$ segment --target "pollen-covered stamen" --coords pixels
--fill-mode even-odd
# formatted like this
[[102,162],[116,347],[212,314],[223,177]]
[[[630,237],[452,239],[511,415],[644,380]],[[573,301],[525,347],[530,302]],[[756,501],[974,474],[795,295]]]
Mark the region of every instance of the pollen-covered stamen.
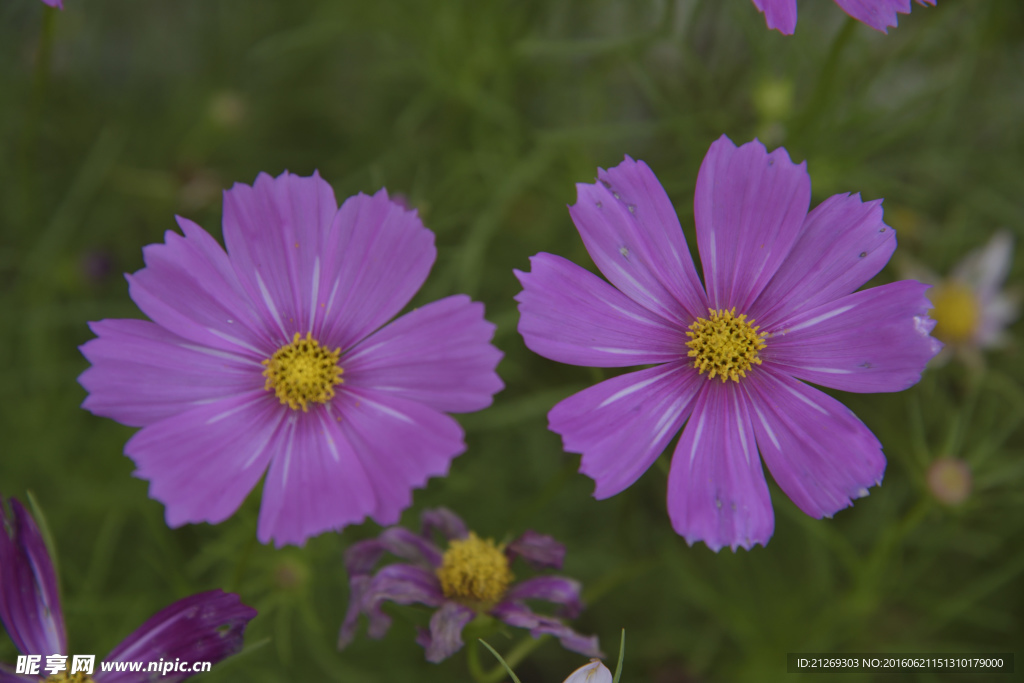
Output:
[[927,293],[934,307],[928,315],[937,322],[932,335],[950,344],[970,342],[979,324],[981,316],[980,303],[974,292],[967,286],[959,282],[949,281],[937,286]]
[[332,351],[323,346],[308,333],[303,339],[299,333],[295,333],[292,342],[283,346],[275,352],[271,358],[261,361],[267,367],[262,374],[266,377],[265,390],[274,390],[280,402],[295,410],[308,411],[309,403],[326,403],[335,396],[334,386],[342,383],[342,369],[338,364],[341,348]]
[[69,674],[65,671],[60,673],[51,675],[45,679],[45,683],[93,683],[93,679],[83,672],[77,672],[73,674]]
[[452,540],[443,556],[442,565],[436,572],[445,597],[468,603],[475,606],[495,604],[503,597],[513,578],[503,546],[496,546],[493,541],[480,539],[474,532],[470,532],[467,538],[459,540]]
[[694,359],[694,367],[702,374],[707,370],[709,380],[719,376],[723,383],[729,379],[738,382],[754,364],[762,364],[757,352],[765,348],[764,332],[759,333],[756,325],[743,314],[737,317],[734,308],[730,310],[709,310],[709,318],[699,318],[691,324],[686,334],[691,340],[686,344],[689,349],[688,356]]

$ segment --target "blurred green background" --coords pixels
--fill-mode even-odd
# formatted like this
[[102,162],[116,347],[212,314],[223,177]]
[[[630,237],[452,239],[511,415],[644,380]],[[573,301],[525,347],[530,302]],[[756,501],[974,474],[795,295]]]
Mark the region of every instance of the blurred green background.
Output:
[[[415,304],[462,291],[484,301],[505,357],[498,369],[507,386],[490,409],[462,417],[469,446],[446,479],[433,480],[402,519],[413,525],[423,507],[448,505],[482,535],[502,539],[530,528],[559,537],[569,549],[564,573],[584,581],[589,607],[574,626],[599,635],[613,667],[620,628],[628,630],[624,682],[831,680],[785,673],[787,652],[1016,652],[1018,673],[1024,666],[1024,481],[1022,361],[1019,344],[986,355],[984,369],[955,362],[928,370],[919,386],[897,395],[839,395],[880,438],[890,461],[883,485],[831,520],[808,519],[772,484],[777,529],[767,548],[717,554],[674,535],[665,510],[667,454],[634,487],[607,501],[594,501],[591,482],[546,426],[545,414],[556,401],[612,373],[555,364],[528,352],[517,332],[515,269],[542,250],[592,266],[564,206],[575,201],[575,186],[628,155],[648,161],[674,202],[693,246],[692,185],[709,144],[724,132],[739,144],[755,137],[808,163],[815,203],[842,190],[885,199],[886,219],[899,233],[897,257],[875,282],[898,279],[897,265],[910,258],[942,274],[1001,227],[1024,237],[1024,4],[1017,0],[942,0],[936,8],[915,7],[887,37],[851,21],[831,1],[802,2],[795,37],[771,32],[749,0],[411,0],[375,3],[328,0],[68,0],[62,13],[33,0],[3,0],[0,18],[0,493],[23,498],[31,489],[48,517],[57,544],[71,652],[104,655],[154,611],[192,592],[218,587],[237,592],[261,613],[248,627],[246,651],[196,681],[470,681],[463,651],[440,665],[428,664],[412,638],[430,614],[414,607],[394,609],[395,625],[382,642],[361,635],[344,653],[334,648],[348,593],[341,555],[348,545],[380,531],[372,522],[280,551],[255,543],[258,491],[227,523],[170,529],[121,449],[133,430],[79,409],[85,394],[75,379],[87,366],[76,347],[90,338],[87,320],[139,316],[120,274],[142,268],[141,247],[160,240],[178,212],[220,236],[221,190],[265,172],[321,173],[340,198],[385,187],[406,197],[437,235],[439,258]],[[961,505],[943,505],[927,489],[925,471],[941,455],[965,459],[974,487]],[[562,680],[585,659],[549,641],[515,667],[524,683]],[[908,674],[883,680],[973,681],[971,674]],[[509,629],[488,639],[506,653],[525,633]],[[0,661],[14,662],[13,644],[0,636]]]

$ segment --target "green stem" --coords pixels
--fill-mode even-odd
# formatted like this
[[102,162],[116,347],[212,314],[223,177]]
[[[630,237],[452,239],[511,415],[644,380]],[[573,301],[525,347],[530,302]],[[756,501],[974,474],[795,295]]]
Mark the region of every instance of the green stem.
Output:
[[[535,649],[549,638],[546,634],[538,638],[527,636],[514,646],[504,658],[508,667],[513,668],[527,657]],[[488,672],[481,672],[482,678],[473,677],[479,683],[499,683],[506,672],[504,665],[498,665]],[[475,642],[472,647],[474,652],[478,652]]]
[[810,98],[802,114],[797,121],[796,132],[803,133],[812,122],[818,118],[834,87],[841,55],[848,44],[856,28],[857,21],[851,17],[847,19],[833,41]]

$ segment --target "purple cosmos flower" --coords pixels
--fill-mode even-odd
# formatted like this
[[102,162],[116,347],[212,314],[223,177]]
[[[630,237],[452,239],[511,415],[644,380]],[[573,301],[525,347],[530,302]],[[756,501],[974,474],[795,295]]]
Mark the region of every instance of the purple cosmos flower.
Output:
[[562,435],[565,450],[582,454],[581,471],[596,480],[595,498],[608,498],[634,483],[687,422],[675,450],[668,482],[668,509],[674,528],[692,544],[700,539],[713,549],[766,543],[775,524],[758,450],[780,487],[806,513],[819,519],[845,507],[882,478],[886,462],[876,437],[840,402],[798,380],[852,392],[898,392],[916,383],[925,364],[942,346],[928,334],[935,323],[927,317],[926,285],[908,280],[853,293],[884,266],[895,249],[895,232],[882,222],[881,201],[863,202],[858,195],[835,194],[809,213],[810,183],[805,164],[794,165],[783,148],[769,154],[757,140],[737,148],[725,135],[712,145],[699,171],[695,197],[696,232],[706,289],[698,278],[680,224],[665,191],[646,164],[628,159],[609,171],[599,170],[599,183],[577,185],[578,201],[569,210],[591,256],[612,285],[562,257],[541,253],[531,258],[532,273],[515,272],[521,281],[519,329],[529,349],[559,362],[598,367],[654,366],[607,380],[562,401],[549,413],[550,429]]
[[[390,619],[380,608],[387,601],[403,604],[420,603],[436,609],[430,620],[429,630],[421,629],[416,641],[425,648],[427,660],[438,663],[462,648],[462,628],[479,614],[487,614],[515,627],[528,629],[533,637],[549,634],[557,637],[565,648],[589,656],[600,656],[597,636],[581,636],[557,618],[535,614],[523,601],[537,599],[562,605],[562,616],[573,619],[583,609],[578,581],[558,576],[539,576],[514,584],[510,563],[519,556],[536,569],[561,568],[565,547],[548,536],[529,531],[504,547],[470,533],[461,519],[445,508],[423,511],[420,535],[397,526],[385,529],[377,538],[356,543],[346,551],[345,561],[350,583],[350,602],[339,636],[339,648],[345,648],[353,639],[360,613],[369,617],[369,636],[381,639],[390,627]],[[387,565],[374,574],[373,569],[386,551],[410,562]],[[436,530],[448,540],[448,548],[443,551],[430,540]]]
[[[77,683],[142,683],[152,680],[152,672],[104,671],[104,663],[174,661],[215,663],[241,650],[245,626],[258,613],[241,602],[237,595],[213,590],[179,600],[151,617],[123,641],[95,668],[92,676],[71,672],[72,661],[65,662],[66,670],[48,677],[41,667],[39,675],[17,674],[13,668],[0,662],[0,683],[72,682]],[[67,639],[54,568],[39,530],[32,518],[17,500],[10,499],[12,515],[7,517],[0,498],[0,619],[18,651],[24,655],[41,655],[43,668],[49,655],[68,655]],[[173,683],[190,677],[192,672],[176,672],[161,676],[159,680]]]
[[[897,13],[907,14],[911,13],[911,0],[834,0],[849,16],[877,30],[887,34],[887,28],[897,26]],[[768,29],[777,29],[786,36],[794,33],[797,21],[797,0],[753,0],[754,4],[765,16]],[[935,6],[937,0],[915,0],[918,4]]]
[[238,183],[224,194],[223,230],[228,253],[196,223],[178,217],[184,237],[168,230],[165,242],[144,248],[146,267],[128,277],[131,297],[151,320],[106,320],[90,325],[98,337],[80,348],[92,365],[79,379],[89,394],[82,407],[141,430],[124,447],[137,466],[136,475],[151,482],[150,495],[166,505],[166,522],[174,527],[191,522],[221,522],[233,513],[267,470],[258,527],[259,540],[302,544],[309,536],[371,517],[382,524],[394,523],[411,501],[411,490],[448,471],[451,459],[465,450],[462,429],[447,413],[486,408],[503,385],[494,370],[502,354],[489,343],[495,327],[483,319],[483,305],[459,294],[420,307],[385,325],[420,289],[436,256],[433,235],[414,214],[389,200],[386,191],[349,198],[339,209],[330,186],[316,174],[307,178],[285,173],[275,179],[262,173],[252,187]]
[[62,0],[42,0],[43,3],[51,7],[54,7],[63,10]]

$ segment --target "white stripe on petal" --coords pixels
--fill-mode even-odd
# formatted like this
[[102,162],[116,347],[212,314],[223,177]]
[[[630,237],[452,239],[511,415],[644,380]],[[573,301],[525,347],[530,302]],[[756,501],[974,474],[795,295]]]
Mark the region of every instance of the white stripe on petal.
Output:
[[784,332],[787,333],[792,332],[812,326],[841,314],[853,308],[857,304],[850,304],[848,305],[823,314],[799,324],[785,329]]

